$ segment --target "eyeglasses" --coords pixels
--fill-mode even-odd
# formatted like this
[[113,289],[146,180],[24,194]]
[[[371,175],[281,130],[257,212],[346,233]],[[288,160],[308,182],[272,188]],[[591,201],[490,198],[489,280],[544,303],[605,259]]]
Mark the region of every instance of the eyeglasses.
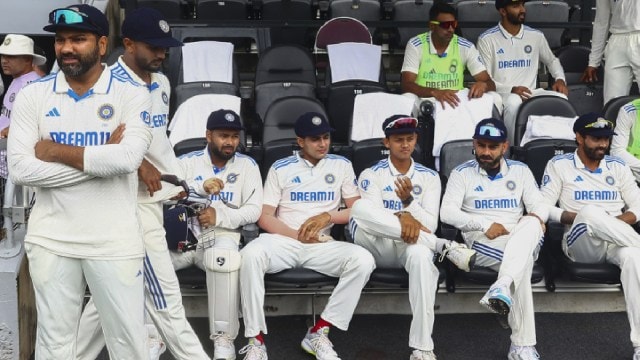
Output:
[[416,118],[409,117],[405,117],[403,118],[399,118],[392,121],[385,127],[385,130],[393,129],[410,128],[417,128],[417,124],[418,122]]
[[443,29],[447,30],[452,27],[455,29],[458,25],[458,21],[457,20],[449,21],[441,21],[431,20],[430,23],[438,26]]
[[223,204],[232,209],[239,209],[246,204],[253,195],[255,193],[256,189],[254,188],[250,195],[247,198],[242,204],[238,206],[229,202],[220,192],[219,196],[220,200],[224,203]]
[[492,125],[484,125],[479,128],[478,133],[479,135],[496,137],[500,137],[504,136],[503,131]]
[[614,126],[613,122],[605,119],[603,118],[599,118],[594,122],[590,123],[584,126],[585,130],[586,128],[603,129],[612,129]]

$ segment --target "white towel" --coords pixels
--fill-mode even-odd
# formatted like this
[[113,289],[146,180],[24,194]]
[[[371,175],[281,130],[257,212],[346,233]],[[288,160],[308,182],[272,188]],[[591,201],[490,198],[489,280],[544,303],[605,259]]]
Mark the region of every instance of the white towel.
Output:
[[233,44],[225,42],[209,41],[199,41],[195,42],[186,43],[182,48],[183,82],[189,82],[210,81],[231,83],[233,80],[233,54],[234,48]]
[[494,101],[492,94],[484,94],[481,98],[473,99],[468,99],[469,89],[458,90],[457,95],[460,100],[459,104],[455,109],[445,102],[444,108],[439,101],[436,100],[434,118],[434,135],[433,156],[439,157],[441,148],[444,143],[455,140],[472,138],[476,124],[481,120],[492,117]]
[[379,80],[381,60],[381,47],[377,45],[358,43],[345,42],[345,43],[334,44],[328,45],[327,49],[329,57],[329,61],[331,69],[331,79],[333,83],[350,80],[365,80],[377,82]]
[[170,123],[168,129],[170,132],[169,139],[173,147],[179,142],[186,139],[204,137],[206,130],[206,123],[211,112],[222,109],[232,110],[240,115],[240,107],[241,99],[237,96],[222,94],[201,94],[190,98],[180,105]]
[[382,124],[385,119],[393,115],[411,115],[414,102],[412,98],[401,95],[378,92],[374,93],[360,94],[355,97],[353,115],[351,135],[351,140],[355,142],[367,139],[378,138],[382,138],[385,136],[382,128]]
[[560,139],[575,140],[575,134],[573,131],[573,125],[577,117],[565,117],[546,115],[529,115],[527,122],[525,132],[521,141],[520,146],[523,146],[529,142],[538,139]]

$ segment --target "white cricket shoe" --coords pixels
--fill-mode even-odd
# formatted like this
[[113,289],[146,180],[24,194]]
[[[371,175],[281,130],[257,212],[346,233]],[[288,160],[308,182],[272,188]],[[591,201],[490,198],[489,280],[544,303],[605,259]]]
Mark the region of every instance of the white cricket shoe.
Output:
[[268,360],[267,352],[266,350],[266,346],[258,341],[254,338],[249,340],[247,345],[240,349],[239,354],[246,354],[243,360]]
[[437,359],[433,351],[429,351],[419,350],[415,349],[412,353],[409,360],[435,360]]
[[221,332],[211,336],[214,342],[214,355],[213,360],[235,360],[236,356],[234,343],[232,338],[225,333]]
[[440,258],[440,262],[446,256],[456,267],[468,273],[473,266],[475,262],[476,255],[476,251],[468,248],[465,244],[462,244],[454,241],[450,241],[444,248]]
[[328,339],[329,327],[322,327],[316,332],[312,333],[310,328],[301,343],[302,348],[308,353],[315,356],[317,360],[340,360],[336,352],[334,351],[332,342]]
[[540,355],[537,352],[534,346],[517,346],[511,343],[510,349],[508,355],[508,360],[536,360],[540,359]]
[[640,347],[635,347],[634,350],[633,360],[640,360]]
[[510,292],[509,288],[505,286],[492,286],[485,294],[479,303],[490,311],[499,314],[504,315],[508,315],[512,306],[513,302]]
[[166,350],[166,346],[162,340],[157,338],[151,338],[148,340],[149,346],[149,359],[152,360],[159,360],[161,354],[165,352]]

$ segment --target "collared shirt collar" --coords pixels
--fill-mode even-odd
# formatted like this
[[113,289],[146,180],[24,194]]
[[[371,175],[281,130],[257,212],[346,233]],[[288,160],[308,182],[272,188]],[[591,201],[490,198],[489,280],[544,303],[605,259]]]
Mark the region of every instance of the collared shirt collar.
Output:
[[134,81],[138,83],[147,87],[150,92],[160,87],[157,81],[157,73],[151,72],[151,82],[152,83],[148,84],[139,77],[137,73],[134,72],[131,68],[127,66],[123,59],[123,56],[119,56],[117,61],[119,65],[123,67],[131,76]]
[[583,169],[591,173],[597,174],[601,174],[605,169],[606,165],[606,161],[604,159],[600,160],[598,167],[593,171],[592,171],[584,165],[584,164],[581,160],[578,154],[578,153],[577,149],[574,154],[574,164],[577,169]]
[[71,97],[77,101],[90,96],[93,94],[107,94],[111,83],[111,70],[106,64],[102,63],[103,69],[101,74],[96,83],[85,94],[81,95],[76,94],[70,87],[66,80],[66,76],[61,70],[57,73],[54,85],[54,92],[61,94],[66,93]]
[[228,165],[234,163],[234,162],[236,158],[236,153],[234,153],[233,157],[227,161],[223,167],[219,168],[213,164],[213,162],[211,158],[211,154],[210,149],[208,144],[204,150],[206,153],[209,160],[209,164],[211,164],[214,175],[216,175],[221,172],[225,170]]
[[[428,38],[429,44],[429,48],[430,54],[436,55],[439,56],[437,52],[436,48],[432,40],[432,31],[430,31],[429,34]],[[451,41],[449,41],[449,43],[442,57],[446,57],[449,51],[449,49],[451,45]]]
[[326,155],[315,164],[317,165],[314,165],[309,161],[305,159],[301,156],[302,151],[301,150],[297,152],[296,151],[296,156],[300,161],[303,164],[307,167],[312,169],[320,166],[323,164],[326,158]]
[[491,181],[500,179],[506,176],[509,170],[509,166],[507,162],[503,156],[500,161],[500,170],[494,177],[490,177],[485,170],[481,168],[479,164],[478,165],[478,171],[481,175],[486,176],[491,180]]
[[519,32],[515,35],[513,35],[506,30],[499,21],[498,25],[501,32],[503,36],[507,39],[515,38],[522,39],[524,34],[524,26],[525,25],[521,24]]
[[398,171],[393,164],[391,160],[390,155],[387,159],[389,167],[389,170],[392,176],[397,177],[401,175],[404,175],[410,178],[412,178],[414,174],[415,170],[414,163],[415,165],[413,158],[411,158],[411,164],[408,171],[404,174]]

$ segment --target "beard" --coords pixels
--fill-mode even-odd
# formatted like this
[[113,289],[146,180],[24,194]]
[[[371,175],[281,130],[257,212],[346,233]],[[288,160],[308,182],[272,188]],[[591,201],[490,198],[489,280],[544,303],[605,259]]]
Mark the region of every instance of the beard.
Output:
[[[584,146],[583,148],[585,156],[588,158],[592,160],[598,161],[603,159],[605,155],[606,151],[606,147],[590,147]],[[600,153],[596,152],[600,150]]]
[[211,157],[215,157],[214,156],[222,160],[227,161],[231,159],[234,156],[237,149],[233,149],[233,151],[228,154],[222,151],[222,150],[223,149],[212,146],[210,146]]
[[501,157],[497,157],[494,159],[488,156],[480,156],[476,155],[476,159],[480,167],[486,171],[488,171],[496,168],[499,166]]
[[[524,23],[525,16],[523,14],[517,14],[507,13],[507,21],[512,24],[515,25],[519,25]],[[523,15],[523,16],[522,20],[520,20],[520,15]]]
[[140,57],[136,57],[135,60],[137,67],[147,72],[152,73],[157,72],[161,69],[162,65],[162,61],[148,61],[147,59]]
[[[66,76],[73,77],[78,77],[83,75],[89,71],[93,66],[100,61],[99,47],[96,46],[93,52],[85,55],[63,54],[57,56],[57,60],[61,70]],[[63,60],[67,58],[72,58],[78,60],[78,63],[74,64],[64,64]]]

